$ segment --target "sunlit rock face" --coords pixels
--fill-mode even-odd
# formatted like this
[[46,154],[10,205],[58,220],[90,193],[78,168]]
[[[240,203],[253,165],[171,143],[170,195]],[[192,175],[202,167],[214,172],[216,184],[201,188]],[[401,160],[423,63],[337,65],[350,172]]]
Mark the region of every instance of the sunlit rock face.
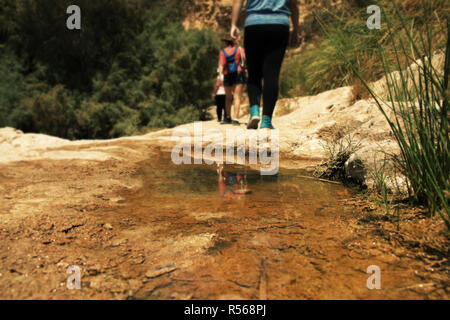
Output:
[[[231,20],[231,12],[232,0],[186,0],[180,2],[183,7],[183,12],[186,14],[183,21],[184,28],[204,28],[208,27],[220,31],[226,32],[230,26]],[[343,7],[345,3],[341,0],[319,0],[315,1],[307,0],[298,0],[299,14],[299,36],[303,43],[314,37],[315,31],[319,27],[314,20],[314,11],[327,10],[332,12]],[[242,13],[240,23],[243,24],[244,16]]]

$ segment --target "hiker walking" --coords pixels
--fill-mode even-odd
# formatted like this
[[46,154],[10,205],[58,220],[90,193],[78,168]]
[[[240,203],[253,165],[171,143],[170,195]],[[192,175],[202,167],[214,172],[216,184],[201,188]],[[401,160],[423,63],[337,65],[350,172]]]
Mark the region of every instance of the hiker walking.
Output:
[[[260,128],[274,129],[272,122],[273,113],[278,98],[280,69],[289,42],[290,28],[289,15],[291,17],[294,28],[291,41],[296,42],[298,26],[298,13],[297,0],[247,0],[244,42],[248,68],[248,92],[250,103],[250,118],[247,129],[257,129],[260,121],[260,114],[261,94],[263,99],[263,114]],[[237,23],[242,6],[244,0],[233,0],[231,36],[234,40],[240,36],[240,31],[237,27]],[[264,78],[264,88],[261,84]]]
[[226,96],[224,85],[224,76],[219,73],[219,68],[217,71],[218,73],[215,86],[212,95],[213,100],[215,100],[217,110],[216,108],[218,122],[222,122],[222,114],[224,114],[224,118],[225,118]]
[[233,99],[234,92],[237,85],[242,83],[242,79],[240,79],[239,75],[243,70],[241,64],[241,50],[239,50],[239,47],[234,45],[234,41],[231,37],[227,37],[221,40],[226,41],[226,47],[220,51],[219,58],[219,75],[223,74],[224,78],[224,84],[226,95],[226,99],[225,118],[223,123],[228,124],[232,123],[231,116],[231,110]]

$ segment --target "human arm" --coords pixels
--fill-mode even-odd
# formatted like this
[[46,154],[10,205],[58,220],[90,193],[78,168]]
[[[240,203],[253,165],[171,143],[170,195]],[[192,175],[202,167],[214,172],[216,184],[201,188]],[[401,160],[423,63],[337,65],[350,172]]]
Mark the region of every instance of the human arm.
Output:
[[221,78],[219,75],[216,80],[215,86],[212,94],[212,99],[215,99],[215,97],[219,88],[221,84]]
[[298,34],[299,24],[298,26],[299,19],[298,0],[290,0],[291,20],[292,20],[293,30],[291,34],[290,44],[293,48],[294,47],[298,45]]
[[221,50],[219,54],[219,57],[218,74],[221,79],[224,71],[224,68],[226,64],[226,60],[225,56],[223,52],[223,50]]
[[231,30],[230,34],[233,39],[235,39],[240,35],[240,31],[237,25],[239,17],[243,3],[244,0],[233,0],[232,7],[232,23]]

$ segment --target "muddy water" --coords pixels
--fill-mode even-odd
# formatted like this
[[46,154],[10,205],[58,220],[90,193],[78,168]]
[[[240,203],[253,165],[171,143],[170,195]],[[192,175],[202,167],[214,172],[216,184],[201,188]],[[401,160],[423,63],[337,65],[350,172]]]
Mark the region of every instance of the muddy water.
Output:
[[[135,296],[142,299],[281,299],[360,298],[371,297],[366,286],[366,274],[367,262],[364,258],[357,262],[342,245],[350,238],[345,232],[345,218],[352,212],[341,205],[343,199],[352,195],[342,186],[302,177],[303,173],[296,170],[281,170],[277,176],[261,176],[259,171],[242,166],[225,166],[223,176],[228,176],[228,183],[220,183],[216,166],[198,165],[173,165],[168,154],[143,162],[140,173],[144,186],[139,192],[128,197],[125,208],[132,219],[138,220],[143,227],[133,227],[124,231],[128,238],[148,248],[144,255],[151,257],[147,262],[151,265],[146,284]],[[240,189],[248,190],[246,194],[241,194]]]

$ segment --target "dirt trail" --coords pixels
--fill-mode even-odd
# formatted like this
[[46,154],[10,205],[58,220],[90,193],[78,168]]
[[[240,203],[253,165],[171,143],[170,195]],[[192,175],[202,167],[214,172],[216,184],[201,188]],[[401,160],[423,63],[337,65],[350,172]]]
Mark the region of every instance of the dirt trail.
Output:
[[[203,197],[178,198],[168,193],[152,203],[144,201],[159,184],[152,180],[152,168],[145,160],[162,158],[169,147],[171,131],[167,130],[146,136],[109,141],[65,143],[50,149],[41,149],[29,160],[3,162],[0,166],[0,299],[226,299],[305,299],[448,298],[449,283],[448,240],[440,233],[444,226],[439,220],[425,219],[417,212],[406,213],[399,232],[374,204],[344,190],[337,195],[342,200],[342,213],[326,218],[326,210],[316,208],[312,199],[309,207],[299,208],[281,198],[278,212],[267,211],[264,201],[250,203],[218,201],[205,211]],[[382,271],[382,290],[368,290],[366,269],[374,260]],[[70,290],[66,287],[68,265],[81,266],[82,290]]]

